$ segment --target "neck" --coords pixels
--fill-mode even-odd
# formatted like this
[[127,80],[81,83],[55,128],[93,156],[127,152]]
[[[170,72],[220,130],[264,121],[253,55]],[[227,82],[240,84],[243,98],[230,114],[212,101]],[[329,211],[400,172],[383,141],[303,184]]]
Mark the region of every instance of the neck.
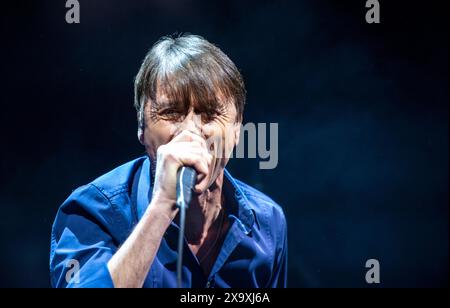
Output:
[[220,217],[223,203],[222,197],[223,171],[218,177],[214,184],[208,189],[200,195],[194,196],[190,205],[186,212],[186,224],[185,235],[189,243],[196,244],[201,244],[205,239],[208,234],[208,231]]

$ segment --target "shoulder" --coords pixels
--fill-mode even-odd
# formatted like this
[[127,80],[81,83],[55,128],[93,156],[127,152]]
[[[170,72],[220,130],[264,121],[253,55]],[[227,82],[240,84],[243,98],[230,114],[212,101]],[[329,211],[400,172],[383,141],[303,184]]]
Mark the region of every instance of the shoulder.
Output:
[[136,171],[145,159],[144,156],[119,166],[97,178],[93,181],[74,190],[63,203],[60,207],[54,222],[53,230],[56,234],[58,230],[62,231],[67,224],[76,222],[80,225],[81,221],[89,221],[106,229],[113,235],[122,238],[124,230],[126,233],[132,226],[133,215],[131,206],[130,191]]
[[239,188],[243,193],[248,200],[252,207],[255,211],[262,210],[267,212],[268,211],[274,214],[277,214],[281,219],[285,219],[284,214],[282,207],[270,197],[264,193],[257,189],[239,180],[235,179],[235,181]]
[[110,204],[115,199],[125,192],[127,196],[135,174],[145,157],[141,157],[121,165],[104,174],[87,184],[79,187],[74,190],[65,201],[62,206],[63,209],[74,204],[79,207],[82,207],[89,212],[99,210],[97,207],[107,206],[101,204]]
[[91,182],[90,185],[93,186],[103,194],[109,199],[121,193],[129,190],[133,180],[136,171],[142,164],[146,157],[141,157],[123,164],[100,176]]

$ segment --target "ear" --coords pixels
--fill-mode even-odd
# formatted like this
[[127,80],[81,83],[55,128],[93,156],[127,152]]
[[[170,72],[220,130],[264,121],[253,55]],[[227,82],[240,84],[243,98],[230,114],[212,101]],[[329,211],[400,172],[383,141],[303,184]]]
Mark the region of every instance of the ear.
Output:
[[238,145],[240,140],[240,136],[241,122],[239,121],[234,124],[234,128],[232,129],[234,129],[235,145],[236,146]]
[[137,113],[137,119],[138,125],[137,136],[140,143],[145,146],[144,141],[144,128],[145,128],[143,124],[144,122],[144,115],[142,110]]
[[143,129],[139,127],[137,131],[137,136],[140,143],[144,146],[145,146],[144,139],[144,134]]

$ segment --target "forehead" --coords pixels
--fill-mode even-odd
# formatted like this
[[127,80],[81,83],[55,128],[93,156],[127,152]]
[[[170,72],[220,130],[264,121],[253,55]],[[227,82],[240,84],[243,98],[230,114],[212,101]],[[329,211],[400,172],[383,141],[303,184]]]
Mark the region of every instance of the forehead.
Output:
[[154,100],[152,100],[154,107],[168,107],[189,108],[206,109],[208,110],[213,109],[217,109],[225,107],[234,109],[234,102],[233,98],[225,96],[219,88],[207,89],[197,86],[191,86],[193,87],[186,86],[177,88],[173,83],[158,83]]

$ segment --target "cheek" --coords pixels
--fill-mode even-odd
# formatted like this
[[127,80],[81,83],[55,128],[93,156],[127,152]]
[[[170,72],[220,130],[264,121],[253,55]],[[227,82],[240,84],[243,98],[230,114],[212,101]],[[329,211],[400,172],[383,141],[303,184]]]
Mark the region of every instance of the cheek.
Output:
[[171,140],[173,136],[174,128],[172,128],[173,124],[165,121],[159,121],[155,124],[148,124],[144,132],[144,137],[145,145],[148,155],[149,153],[154,159],[155,157],[158,147],[167,143]]
[[227,159],[234,147],[235,143],[235,138],[234,129],[232,124],[220,125],[212,123],[203,126],[203,132],[207,140],[207,144],[211,148],[209,149],[216,158],[223,158]]

